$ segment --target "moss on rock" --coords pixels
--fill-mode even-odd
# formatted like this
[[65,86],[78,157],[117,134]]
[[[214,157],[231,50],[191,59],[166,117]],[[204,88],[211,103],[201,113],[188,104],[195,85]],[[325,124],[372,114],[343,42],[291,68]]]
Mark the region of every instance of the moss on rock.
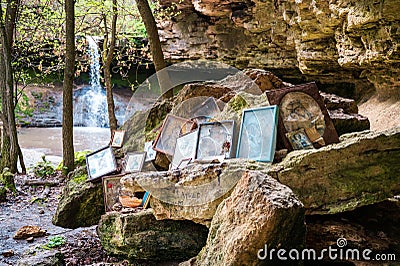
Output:
[[94,225],[98,223],[102,214],[104,214],[104,209],[103,192],[101,182],[94,183],[87,180],[87,176],[86,167],[80,167],[73,172],[63,192],[57,209],[52,221],[55,225],[68,228],[74,228]]
[[103,247],[108,252],[115,255],[126,257],[133,260],[136,259],[152,261],[160,261],[183,260],[188,259],[196,255],[201,249],[205,245],[208,232],[208,229],[204,226],[194,223],[190,221],[156,220],[151,209],[135,213],[121,214],[117,212],[111,212],[102,216],[97,231]]

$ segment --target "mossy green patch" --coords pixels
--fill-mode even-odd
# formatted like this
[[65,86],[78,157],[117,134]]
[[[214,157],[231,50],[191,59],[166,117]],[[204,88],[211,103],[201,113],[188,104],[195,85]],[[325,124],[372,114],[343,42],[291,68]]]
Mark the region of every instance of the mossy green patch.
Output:
[[240,113],[241,113],[242,110],[248,107],[248,103],[246,101],[242,96],[238,95],[237,95],[231,99],[228,104],[235,112]]

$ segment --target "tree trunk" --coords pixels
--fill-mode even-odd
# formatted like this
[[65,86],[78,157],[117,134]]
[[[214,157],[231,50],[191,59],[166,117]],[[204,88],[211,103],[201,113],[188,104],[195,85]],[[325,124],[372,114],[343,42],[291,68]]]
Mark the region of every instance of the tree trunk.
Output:
[[163,98],[166,99],[173,97],[173,89],[169,90],[170,85],[171,83],[167,71],[158,72],[167,66],[166,64],[160,42],[156,22],[153,15],[147,0],[136,0],[137,6],[141,17],[145,26],[149,41],[150,45],[150,49],[154,65],[157,72],[157,77],[159,81],[161,91],[163,94]]
[[[8,40],[12,37],[7,36],[6,26],[2,19],[3,15],[2,9],[0,10],[1,26],[0,24],[1,46],[2,44],[1,51],[0,64],[2,96],[2,110],[3,124],[5,131],[5,138],[4,147],[2,148],[3,154],[7,156],[9,160],[1,160],[5,164],[1,167],[8,167],[12,173],[16,173],[17,171],[18,154],[19,150],[14,109],[14,89],[13,72],[11,62],[11,42]],[[9,1],[7,5],[7,15],[11,15],[9,10],[13,1]],[[7,16],[5,20],[8,24],[12,23]]]
[[74,0],[65,0],[66,26],[66,52],[63,87],[63,116],[62,127],[63,149],[63,155],[64,173],[66,174],[74,169],[74,158],[73,135],[73,84],[75,65],[75,28],[74,5]]
[[103,46],[103,65],[104,75],[106,90],[106,94],[108,110],[109,124],[111,135],[117,128],[117,120],[115,114],[115,106],[113,97],[111,77],[111,65],[113,57],[115,47],[116,35],[116,26],[118,13],[117,12],[117,0],[113,0],[113,11],[111,31],[110,42],[108,49],[107,50],[108,40],[108,33],[106,20],[104,17],[105,32],[105,36]]

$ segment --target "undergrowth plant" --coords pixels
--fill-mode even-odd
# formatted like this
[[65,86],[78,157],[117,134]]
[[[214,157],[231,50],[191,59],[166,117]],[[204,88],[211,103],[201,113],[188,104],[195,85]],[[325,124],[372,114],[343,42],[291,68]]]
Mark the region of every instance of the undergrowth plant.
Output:
[[[74,153],[74,164],[75,168],[77,168],[81,166],[86,166],[86,155],[92,152],[93,151],[85,150],[83,151],[78,151]],[[57,166],[56,170],[58,170],[60,171],[64,169],[63,161],[62,160],[58,166]]]
[[47,243],[41,247],[48,250],[50,249],[62,246],[63,245],[66,243],[66,238],[63,236],[53,236],[55,237],[50,237],[48,243]]
[[55,168],[52,164],[52,163],[46,160],[44,154],[42,157],[42,161],[37,163],[34,167],[33,169],[33,173],[37,176],[43,178],[49,177],[53,175],[55,172]]

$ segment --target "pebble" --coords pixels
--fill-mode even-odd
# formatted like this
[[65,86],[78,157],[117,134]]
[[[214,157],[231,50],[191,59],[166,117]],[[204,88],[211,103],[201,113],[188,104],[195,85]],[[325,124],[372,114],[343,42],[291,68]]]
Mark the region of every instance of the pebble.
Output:
[[4,257],[9,257],[14,256],[14,251],[12,250],[6,250],[8,251],[3,251],[2,254]]
[[30,237],[25,240],[29,243],[30,243],[34,241],[34,237]]

